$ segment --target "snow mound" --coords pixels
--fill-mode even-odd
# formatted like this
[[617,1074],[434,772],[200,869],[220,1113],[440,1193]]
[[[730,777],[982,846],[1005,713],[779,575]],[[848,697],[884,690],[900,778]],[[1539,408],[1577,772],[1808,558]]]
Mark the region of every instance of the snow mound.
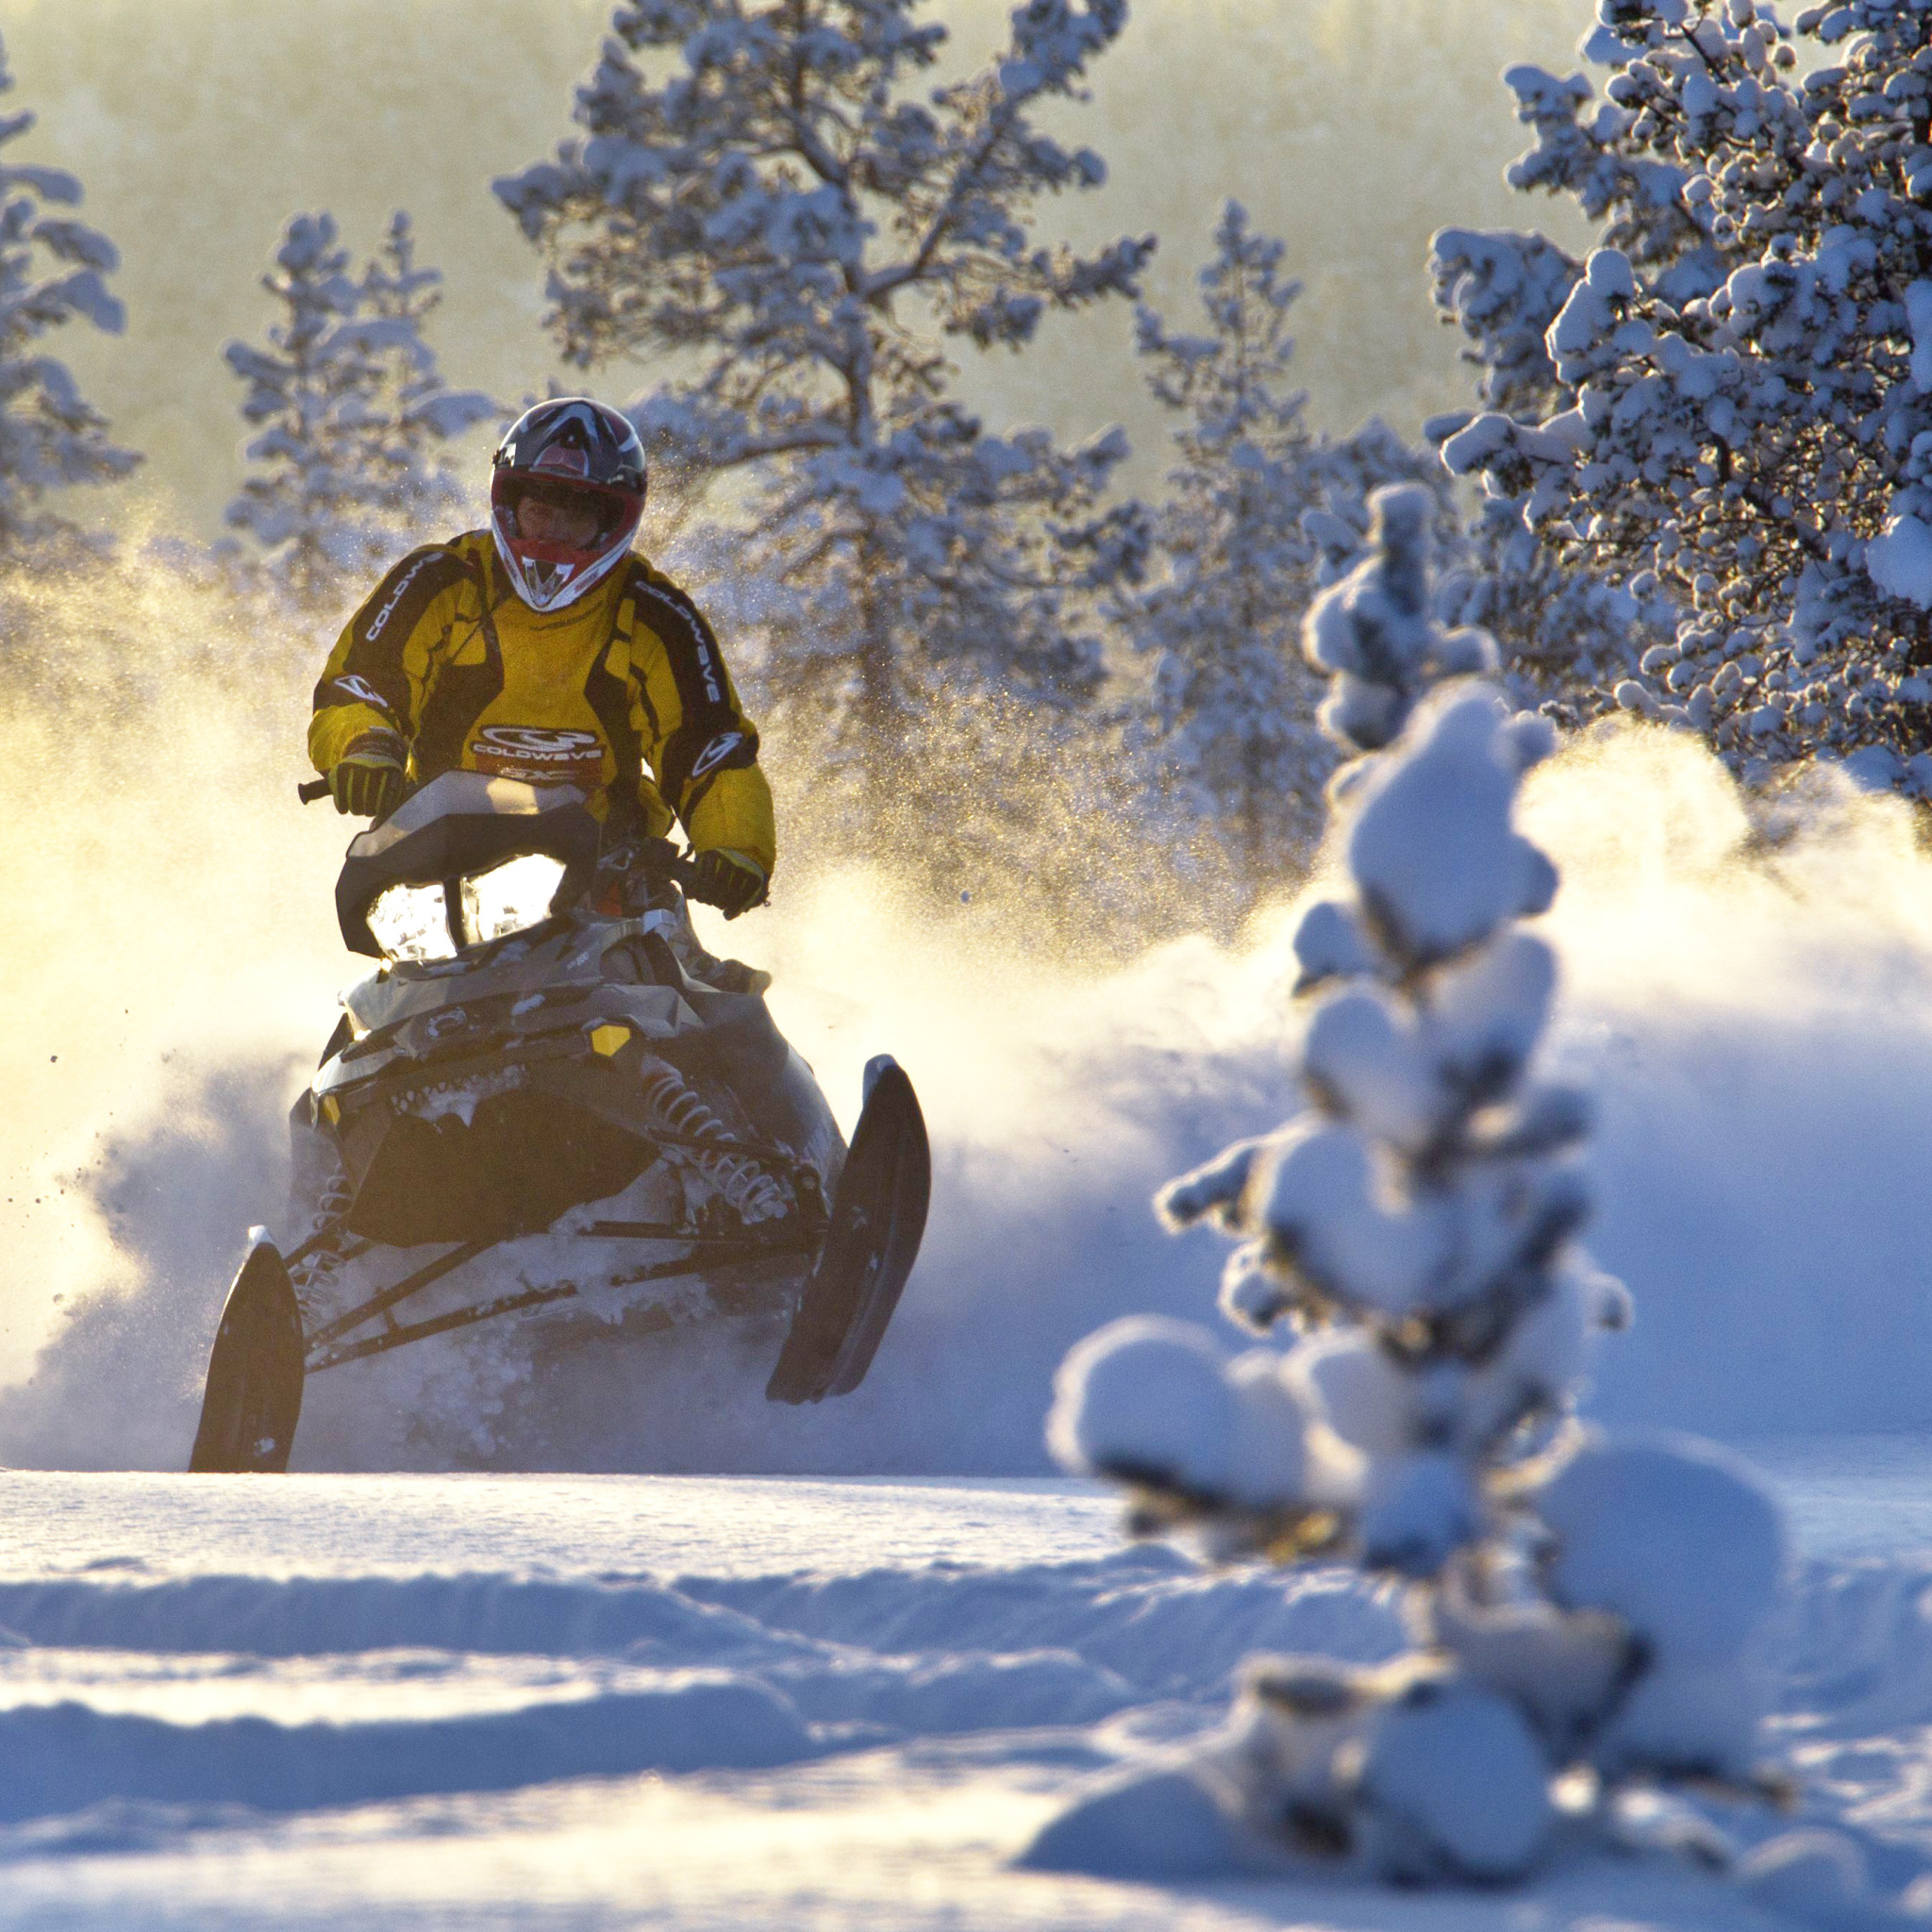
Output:
[[681,1672],[656,1688],[433,1722],[282,1724],[258,1717],[185,1724],[63,1703],[20,1707],[0,1715],[0,1822],[83,1809],[107,1798],[181,1800],[291,1811],[437,1792],[508,1790],[550,1779],[636,1773],[778,1765],[811,1754],[810,1737],[787,1700],[755,1681]]

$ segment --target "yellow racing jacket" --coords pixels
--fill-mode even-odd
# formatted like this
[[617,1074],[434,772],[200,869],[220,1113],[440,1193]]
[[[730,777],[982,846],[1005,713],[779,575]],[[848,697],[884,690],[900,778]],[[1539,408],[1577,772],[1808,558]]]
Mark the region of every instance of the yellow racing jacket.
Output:
[[410,775],[419,785],[454,768],[538,782],[569,782],[587,791],[599,816],[637,814],[641,830],[661,837],[681,820],[695,849],[736,849],[771,873],[776,850],[769,785],[757,764],[758,732],[745,717],[708,624],[688,594],[637,555],[579,600],[551,614],[534,611],[515,594],[486,530],[415,550],[393,567],[344,627],[316,688],[308,745],[316,769],[325,773],[366,733],[394,734],[408,747]]

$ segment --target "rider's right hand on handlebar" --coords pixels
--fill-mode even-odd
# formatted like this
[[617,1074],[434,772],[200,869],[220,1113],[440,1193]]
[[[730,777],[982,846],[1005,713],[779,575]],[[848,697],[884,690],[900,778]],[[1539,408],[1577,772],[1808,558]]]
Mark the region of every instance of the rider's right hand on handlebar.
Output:
[[705,850],[695,854],[691,877],[687,889],[689,895],[721,909],[728,922],[766,901],[769,886],[763,870],[747,856],[734,850],[721,848]]
[[339,812],[382,819],[401,801],[405,783],[405,755],[401,741],[389,733],[368,733],[355,740],[326,775]]

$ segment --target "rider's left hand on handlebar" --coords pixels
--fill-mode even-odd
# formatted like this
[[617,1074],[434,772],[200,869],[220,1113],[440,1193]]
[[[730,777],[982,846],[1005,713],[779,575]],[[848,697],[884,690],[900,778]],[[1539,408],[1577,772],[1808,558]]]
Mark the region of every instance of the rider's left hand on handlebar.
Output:
[[400,741],[388,734],[369,733],[354,741],[326,775],[339,812],[381,819],[400,802],[405,785],[405,762]]
[[720,909],[728,922],[766,901],[768,882],[764,871],[753,859],[735,850],[720,848],[697,852],[692,862],[692,874],[688,895]]

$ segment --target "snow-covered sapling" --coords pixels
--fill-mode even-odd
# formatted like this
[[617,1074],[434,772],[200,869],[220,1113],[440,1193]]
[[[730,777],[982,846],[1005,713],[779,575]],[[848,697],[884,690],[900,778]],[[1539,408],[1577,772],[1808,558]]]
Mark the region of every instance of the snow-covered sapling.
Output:
[[1603,1441],[1581,1430],[1571,1411],[1593,1333],[1625,1322],[1628,1299],[1577,1244],[1591,1199],[1579,1155],[1591,1121],[1587,1094],[1539,1067],[1557,976],[1553,948],[1524,924],[1551,905],[1556,870],[1512,822],[1522,774],[1552,748],[1553,729],[1462,673],[1494,661],[1486,638],[1443,630],[1430,615],[1425,491],[1377,496],[1374,551],[1309,612],[1306,646],[1334,680],[1324,719],[1354,758],[1332,784],[1349,891],[1308,910],[1296,938],[1303,986],[1319,995],[1298,1049],[1306,1109],[1274,1134],[1238,1144],[1165,1190],[1157,1205],[1173,1228],[1209,1223],[1240,1241],[1224,1277],[1224,1310],[1249,1329],[1290,1338],[1229,1358],[1208,1331],[1131,1317],[1087,1339],[1063,1365],[1048,1436],[1062,1463],[1125,1485],[1142,1529],[1194,1528],[1211,1554],[1342,1557],[1406,1589],[1417,1649],[1374,1669],[1315,1657],[1254,1660],[1228,1727],[1195,1762],[1224,1810],[1277,1848],[1407,1882],[1518,1878],[1586,1819],[1613,1819],[1624,1786],[1666,1778],[1747,1782],[1764,1695],[1758,1655],[1785,1564],[1779,1516],[1753,1479],[1717,1452],[1686,1441]]
[[1345,578],[1330,587],[1308,612],[1304,630],[1305,650],[1311,664],[1330,676],[1329,692],[1321,713],[1323,726],[1339,745],[1358,758],[1335,774],[1340,798],[1368,768],[1359,755],[1380,750],[1397,736],[1421,694],[1444,678],[1493,671],[1497,662],[1494,642],[1479,630],[1443,628],[1434,615],[1431,567],[1435,501],[1427,490],[1410,486],[1381,488],[1369,499],[1372,520],[1366,555]]

